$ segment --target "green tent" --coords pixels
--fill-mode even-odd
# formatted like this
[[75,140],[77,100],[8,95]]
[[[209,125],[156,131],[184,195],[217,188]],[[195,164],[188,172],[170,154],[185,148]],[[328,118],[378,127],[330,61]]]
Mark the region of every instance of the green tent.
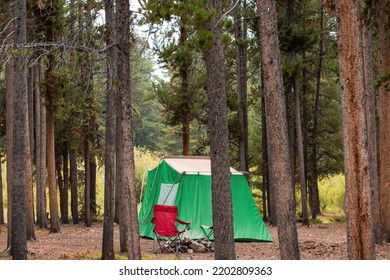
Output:
[[[200,226],[204,225],[208,226],[213,225],[212,216],[211,182],[210,159],[203,157],[170,157],[168,158],[163,158],[158,166],[148,172],[147,180],[141,208],[139,214],[139,226],[140,236],[154,238],[153,227],[151,220],[153,216],[153,205],[158,204],[178,206],[179,212],[178,218],[184,221],[191,221],[191,229],[185,232],[185,236],[192,239],[197,239],[205,237]],[[272,241],[269,233],[261,217],[252,195],[244,174],[231,168],[231,179],[233,203],[233,213],[234,237],[236,241]]]

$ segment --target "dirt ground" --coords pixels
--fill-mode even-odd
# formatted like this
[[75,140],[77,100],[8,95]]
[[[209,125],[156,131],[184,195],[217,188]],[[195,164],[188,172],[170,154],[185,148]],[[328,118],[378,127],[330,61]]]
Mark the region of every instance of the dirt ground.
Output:
[[[36,230],[37,240],[32,242],[28,242],[28,259],[51,260],[71,259],[75,260],[82,259],[99,259],[99,254],[101,250],[102,238],[102,222],[96,222],[91,228],[87,228],[82,225],[62,225],[61,229],[61,233],[51,234],[46,230]],[[347,259],[346,225],[343,223],[335,224],[318,224],[309,226],[309,227],[298,224],[298,231],[301,259],[312,260],[330,260]],[[274,241],[269,243],[260,243],[240,242],[236,243],[236,251],[237,259],[246,260],[256,259],[271,260],[279,259],[277,228],[267,225],[267,227]],[[153,253],[153,240],[141,239],[142,259],[175,259],[174,253]],[[182,253],[179,258],[185,260],[205,260],[214,258],[213,253]],[[6,226],[0,224],[0,259],[10,259],[7,254],[2,253],[6,247],[7,241],[7,237]],[[390,243],[376,246],[376,258],[390,260]],[[115,249],[119,248],[118,233],[118,227],[116,224],[115,229]]]

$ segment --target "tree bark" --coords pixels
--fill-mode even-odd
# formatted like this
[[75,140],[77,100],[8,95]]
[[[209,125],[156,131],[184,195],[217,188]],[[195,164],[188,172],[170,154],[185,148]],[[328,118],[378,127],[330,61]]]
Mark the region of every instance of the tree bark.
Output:
[[[56,186],[55,165],[55,149],[54,126],[54,110],[51,104],[47,108],[46,122],[47,124],[47,159],[48,181],[49,194],[50,224],[50,233],[56,233],[60,231],[59,218],[58,211],[57,190]],[[48,79],[51,74],[48,73]],[[49,97],[51,100],[53,99]]]
[[376,96],[374,84],[374,76],[372,38],[372,26],[367,17],[365,17],[362,22],[363,59],[364,65],[365,101],[365,112],[367,119],[368,144],[369,162],[370,183],[372,199],[372,210],[375,241],[376,244],[382,244],[382,237],[380,213],[379,190],[378,143],[377,120],[376,110],[377,106],[376,101]]
[[34,66],[34,73],[35,71],[34,80],[35,97],[36,101],[36,147],[36,203],[37,223],[38,227],[43,228],[47,228],[48,226],[47,222],[46,191],[46,144],[46,115],[45,98],[41,91],[40,85],[44,79],[44,73],[42,65],[38,64],[39,65]]
[[311,168],[312,170],[310,178],[309,187],[309,201],[311,209],[311,214],[313,219],[317,219],[317,215],[321,213],[320,209],[320,205],[318,187],[318,166],[317,162],[318,132],[319,103],[320,99],[321,78],[323,59],[323,28],[324,6],[321,4],[320,25],[319,52],[318,55],[318,64],[316,72],[316,83],[315,100],[313,121],[312,136],[312,145]]
[[[190,116],[191,112],[190,112],[192,104],[191,99],[191,93],[189,89],[189,68],[192,66],[187,64],[187,59],[182,60],[179,68],[179,72],[181,81],[181,91],[184,96],[184,101],[182,105],[182,132],[183,150],[182,152],[183,156],[188,156],[190,153]],[[184,48],[187,41],[188,34],[184,23],[181,19],[180,24],[180,47]]]
[[27,104],[28,113],[26,122],[27,122],[28,141],[26,143],[26,168],[25,172],[26,178],[26,182],[25,186],[26,190],[26,236],[27,240],[31,241],[36,240],[35,229],[34,209],[33,188],[33,177],[32,173],[33,163],[33,146],[34,140],[33,128],[34,124],[33,113],[33,88],[32,83],[33,77],[32,79],[31,74],[29,78],[28,72],[32,72],[26,68],[26,77]]
[[90,227],[92,226],[91,217],[90,212],[91,214],[90,207],[90,160],[89,143],[88,139],[84,141],[83,145],[84,149],[84,166],[85,174],[84,195],[84,222],[85,226]]
[[286,102],[283,85],[283,79],[280,64],[280,56],[277,24],[276,1],[266,0],[257,0],[259,23],[260,44],[261,50],[261,67],[264,80],[264,91],[267,122],[268,127],[272,127],[267,134],[270,161],[269,166],[271,187],[275,189],[276,216],[276,220],[278,228],[278,236],[280,247],[280,253],[281,259],[300,259],[295,214],[293,187],[293,177],[291,165],[290,149],[289,145]]
[[299,165],[299,174],[301,190],[301,194],[302,216],[302,223],[307,226],[309,223],[307,204],[307,191],[306,180],[305,173],[306,175],[305,166],[304,150],[303,141],[303,137],[301,119],[299,95],[297,90],[296,80],[296,76],[294,80],[295,104],[295,125],[296,129],[298,153]]
[[[46,71],[46,100],[47,104],[46,113],[46,125],[47,163],[49,198],[50,224],[50,232],[55,233],[60,232],[60,227],[58,209],[58,205],[55,170],[55,111],[56,101],[58,96],[57,79],[55,71],[56,59],[53,53],[48,54],[48,67]],[[46,23],[46,37],[48,42],[55,42],[55,35],[57,31],[55,25],[54,18],[47,16]],[[53,2],[49,7],[53,12],[57,8]]]
[[0,151],[0,225],[3,224],[5,224],[4,215],[4,203],[3,190],[3,186],[2,169],[2,154]]
[[229,148],[227,103],[225,73],[225,66],[223,48],[221,39],[222,33],[221,29],[218,25],[217,20],[221,17],[223,8],[223,1],[214,0],[209,2],[209,9],[215,10],[216,14],[213,19],[205,24],[205,29],[213,34],[211,46],[206,52],[205,59],[207,75],[206,82],[206,87],[208,96],[209,108],[210,142],[210,149],[212,184],[212,213],[214,229],[215,245],[215,259],[236,259],[233,229],[232,204],[230,174],[230,161]]
[[28,179],[26,174],[27,162],[30,159],[28,147],[29,138],[28,117],[27,75],[27,71],[26,66],[27,62],[22,50],[17,48],[22,44],[26,43],[26,2],[21,0],[13,1],[13,14],[15,21],[15,46],[21,53],[15,58],[13,88],[14,86],[13,111],[14,111],[13,118],[12,157],[12,185],[11,194],[12,224],[10,229],[12,238],[11,241],[11,252],[13,260],[27,260],[26,229],[26,183]]
[[359,12],[359,2],[354,0],[336,1],[337,27],[339,54],[340,80],[342,99],[343,125],[344,137],[344,154],[346,185],[345,203],[346,207],[347,227],[348,254],[350,259],[375,259],[375,246],[373,234],[370,187],[370,177],[368,163],[367,134],[364,100],[364,77],[362,45]]
[[96,121],[96,116],[92,115],[89,123],[90,131],[90,135],[89,140],[91,144],[91,148],[89,160],[90,161],[89,165],[90,185],[90,211],[95,217],[97,213],[96,194],[96,174],[97,176],[96,170],[97,172],[96,158],[95,153],[92,151],[95,149],[96,141],[97,126]]
[[61,197],[62,195],[62,202],[63,206],[61,208],[61,213],[62,223],[65,224],[69,224],[69,174],[68,169],[69,159],[68,155],[69,155],[69,148],[68,142],[64,142],[62,146],[63,171],[63,187]]
[[376,18],[378,19],[378,60],[377,62],[379,86],[379,100],[378,109],[379,121],[380,173],[379,171],[380,176],[379,180],[380,184],[380,203],[381,219],[383,240],[386,242],[390,242],[390,173],[388,169],[390,165],[390,131],[389,127],[390,119],[390,111],[389,113],[390,104],[390,33],[389,35],[390,13],[389,9],[390,4],[390,0],[380,0],[378,3],[378,13]]
[[[13,57],[10,55],[8,62],[5,66],[6,84],[6,154],[7,158],[6,165],[7,189],[7,223],[8,229],[12,229],[12,198],[11,194],[12,192],[13,178],[12,171],[13,153],[12,149],[13,141],[13,119],[14,121],[13,113],[14,83],[13,85],[14,77],[14,66],[15,62]],[[8,230],[7,245],[6,251],[12,253],[11,250],[12,239],[11,230]],[[7,13],[12,14],[11,0],[7,4]],[[9,43],[14,43],[14,35],[12,33],[8,34]],[[10,28],[11,32],[15,29],[14,22],[10,22]]]
[[36,223],[39,228],[43,228],[43,222],[46,218],[46,213],[42,212],[43,206],[43,198],[42,185],[41,153],[41,147],[42,149],[41,142],[41,98],[39,80],[39,76],[40,74],[39,69],[39,65],[34,65],[33,68],[34,76],[33,74],[34,80],[33,85],[34,89],[35,105],[35,132],[36,138],[35,136],[36,147],[35,151],[36,157],[35,155],[36,161]]
[[120,111],[119,109],[120,121],[118,124],[120,132],[118,136],[122,137],[118,142],[123,152],[117,154],[122,164],[122,169],[120,175],[121,201],[120,226],[125,227],[127,235],[126,234],[127,241],[126,246],[129,259],[141,259],[140,242],[138,231],[138,216],[136,194],[135,174],[134,151],[133,142],[131,96],[130,78],[131,74],[130,63],[130,17],[129,2],[125,0],[120,0],[118,3],[118,17],[119,21],[118,28],[118,79],[120,82],[118,88]]
[[[116,97],[117,93],[116,88],[115,81],[117,77],[116,72],[116,66],[117,50],[115,46],[111,46],[108,50],[107,57],[107,79],[106,102],[107,106],[106,115],[106,138],[105,161],[105,175],[104,198],[104,209],[103,232],[102,257],[103,260],[115,259],[114,242],[115,194],[115,162],[116,110]],[[115,27],[115,21],[114,0],[104,0],[106,19],[106,31],[107,45],[112,45],[116,42]]]
[[[238,170],[249,172],[248,129],[248,115],[247,92],[247,55],[246,46],[244,41],[246,38],[246,31],[245,22],[241,15],[240,2],[236,8],[234,14],[234,26],[235,28],[234,33],[236,44],[235,46],[236,50],[236,66],[237,70],[236,74],[237,86],[237,103],[238,107],[239,131],[239,157],[240,169]],[[249,175],[247,175],[247,179],[249,179]],[[241,2],[240,0],[237,1]]]
[[77,153],[76,148],[71,145],[70,154],[70,178],[71,198],[71,212],[72,216],[73,224],[79,224],[79,220],[78,201],[77,180]]

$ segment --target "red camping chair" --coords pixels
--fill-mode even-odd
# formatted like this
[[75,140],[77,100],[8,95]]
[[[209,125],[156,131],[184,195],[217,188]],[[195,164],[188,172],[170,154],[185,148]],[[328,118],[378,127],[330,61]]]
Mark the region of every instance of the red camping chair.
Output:
[[[183,234],[185,231],[190,229],[191,222],[185,222],[177,219],[178,213],[178,206],[157,205],[159,204],[153,206],[154,213],[154,217],[152,218],[152,222],[154,225],[154,229],[155,237],[153,245],[153,252],[157,252],[157,245],[158,243],[161,252],[165,252],[170,250],[176,254],[178,253],[182,239]],[[181,225],[182,230],[178,230],[177,223]]]

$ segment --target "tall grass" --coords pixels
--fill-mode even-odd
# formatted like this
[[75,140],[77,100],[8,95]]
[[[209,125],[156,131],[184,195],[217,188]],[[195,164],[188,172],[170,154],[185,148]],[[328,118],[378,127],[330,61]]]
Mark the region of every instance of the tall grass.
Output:
[[[160,160],[160,156],[154,153],[142,148],[134,148],[135,172],[136,181],[137,199],[138,203],[140,201],[141,188],[145,187],[146,174],[148,170],[154,168],[159,164]],[[97,198],[96,196],[98,212],[97,214],[98,218],[101,218],[103,213],[104,197],[104,165],[98,169],[97,174],[96,186],[97,190]]]
[[[345,216],[344,209],[345,180],[344,174],[339,174],[326,177],[320,180],[318,184],[319,190],[320,205],[321,213],[330,215]],[[252,193],[259,210],[262,212],[262,191],[258,188],[253,188]],[[302,211],[301,196],[301,192],[300,187],[298,184],[296,187],[296,211],[298,216],[300,216]]]
[[343,173],[338,175],[331,176],[324,178],[319,181],[319,194],[321,206],[321,212],[325,214],[344,215],[344,206],[345,184],[345,178]]

